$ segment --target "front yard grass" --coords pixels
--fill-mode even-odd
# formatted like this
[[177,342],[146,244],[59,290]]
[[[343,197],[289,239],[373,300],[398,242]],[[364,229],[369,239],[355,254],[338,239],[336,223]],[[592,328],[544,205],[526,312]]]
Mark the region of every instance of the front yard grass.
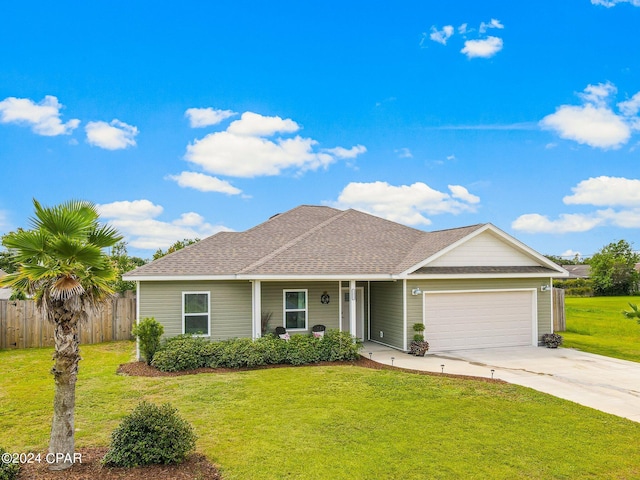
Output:
[[563,347],[574,348],[587,352],[633,361],[640,362],[640,325],[634,320],[625,318],[621,312],[625,310],[630,310],[629,303],[640,304],[640,296],[630,296],[626,297],[565,297],[566,331],[561,333],[564,338]]
[[[396,479],[507,479],[640,478],[640,424],[515,385],[411,374],[403,372],[347,366],[294,367],[226,373],[147,378],[115,375],[117,365],[132,360],[133,345],[127,342],[83,346],[77,390],[76,437],[77,447],[108,445],[111,432],[125,415],[142,399],[161,404],[169,401],[194,427],[198,435],[197,449],[219,465],[225,479]],[[0,444],[11,452],[45,451],[48,441],[54,381],[49,374],[52,349],[33,349],[0,352],[0,413]]]

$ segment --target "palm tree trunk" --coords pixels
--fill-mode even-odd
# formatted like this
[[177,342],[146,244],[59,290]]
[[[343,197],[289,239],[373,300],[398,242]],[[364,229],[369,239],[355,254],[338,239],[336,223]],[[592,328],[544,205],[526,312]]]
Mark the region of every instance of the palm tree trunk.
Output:
[[80,357],[79,352],[78,323],[74,315],[68,311],[60,312],[61,308],[55,314],[56,321],[54,331],[55,345],[54,364],[52,371],[55,380],[54,409],[49,446],[49,453],[55,455],[56,459],[55,463],[51,463],[49,469],[54,470],[64,470],[72,466],[72,459],[74,455],[74,426],[75,388]]

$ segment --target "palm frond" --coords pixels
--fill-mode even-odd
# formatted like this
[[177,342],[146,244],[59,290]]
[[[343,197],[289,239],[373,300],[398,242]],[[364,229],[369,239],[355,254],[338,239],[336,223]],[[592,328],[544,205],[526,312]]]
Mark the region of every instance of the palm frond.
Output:
[[36,212],[35,218],[30,219],[32,224],[36,229],[41,229],[54,235],[67,235],[72,237],[81,236],[85,236],[93,227],[94,222],[97,222],[98,216],[96,209],[91,203],[86,201],[74,200],[52,207],[43,207],[38,201],[34,199],[34,205]]
[[115,228],[107,224],[103,225],[99,225],[96,229],[89,233],[88,237],[88,241],[93,244],[101,248],[105,248],[113,246],[119,242],[123,240],[123,236],[119,234]]

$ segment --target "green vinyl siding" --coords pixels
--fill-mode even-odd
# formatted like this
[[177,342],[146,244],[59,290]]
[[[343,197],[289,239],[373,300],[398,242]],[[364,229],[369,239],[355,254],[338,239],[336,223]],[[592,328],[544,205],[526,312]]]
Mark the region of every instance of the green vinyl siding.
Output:
[[536,289],[537,307],[537,321],[538,339],[540,343],[543,333],[551,333],[551,291],[540,292],[541,285],[550,285],[551,280],[543,278],[507,278],[505,279],[462,279],[440,280],[408,280],[407,285],[407,341],[411,341],[414,333],[412,329],[413,323],[423,323],[423,295],[412,296],[411,290],[418,287],[424,292],[430,291],[475,290],[523,289],[530,288]]
[[[298,291],[307,290],[307,330],[299,330],[294,332],[299,334],[311,331],[312,325],[322,324],[328,329],[339,329],[339,311],[340,305],[339,282],[335,281],[331,282],[281,282],[261,281],[261,288],[262,294],[261,303],[262,312],[271,312],[272,316],[268,326],[268,331],[273,332],[276,326],[284,326],[283,316],[284,312],[284,291]],[[325,292],[330,296],[329,304],[323,304],[320,299]]]
[[386,344],[404,350],[403,333],[403,281],[397,281],[395,282],[371,282],[370,287],[370,325],[371,330],[369,338],[374,341]]
[[183,292],[209,292],[210,300],[210,339],[218,340],[237,337],[252,337],[252,294],[251,283],[246,281],[163,281],[161,282],[140,282],[140,319],[147,317],[153,317],[164,326],[164,337],[170,337],[182,334],[182,298]]

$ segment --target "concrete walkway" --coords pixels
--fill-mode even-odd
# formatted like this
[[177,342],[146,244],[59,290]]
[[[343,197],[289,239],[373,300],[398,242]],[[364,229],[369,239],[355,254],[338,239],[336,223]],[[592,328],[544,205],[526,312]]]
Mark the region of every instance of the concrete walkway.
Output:
[[365,342],[362,355],[380,363],[409,369],[490,378],[494,378],[531,388],[596,409],[635,421],[640,423],[640,363],[621,360],[564,348],[552,349],[541,347],[513,347],[442,352],[418,357],[371,342]]

